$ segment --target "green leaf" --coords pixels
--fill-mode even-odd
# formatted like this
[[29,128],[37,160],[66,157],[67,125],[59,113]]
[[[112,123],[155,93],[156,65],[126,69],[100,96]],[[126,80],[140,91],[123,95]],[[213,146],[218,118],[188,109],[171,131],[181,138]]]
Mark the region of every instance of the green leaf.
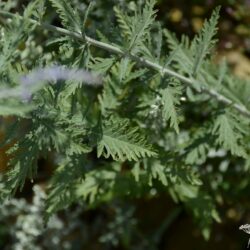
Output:
[[156,11],[154,10],[155,2],[156,4],[155,0],[149,0],[151,1],[147,1],[145,6],[143,9],[142,14],[138,13],[135,15],[135,19],[132,28],[131,40],[130,41],[129,50],[130,50],[135,46],[139,43],[138,42],[142,41],[145,36],[145,35],[149,30],[155,19],[155,17]]
[[128,50],[135,53],[139,51],[137,50],[142,50],[146,51],[147,49],[144,44],[143,44],[148,36],[149,32],[154,21],[156,12],[154,8],[156,1],[154,0],[151,0],[147,1],[143,9],[141,10],[135,10],[134,16],[128,16],[127,14],[123,14],[118,8],[114,8],[114,9],[117,19],[119,26],[122,32],[122,36],[126,39],[126,44],[128,44]]
[[107,168],[104,167],[97,169],[92,170],[85,174],[85,178],[80,181],[76,186],[76,192],[75,192],[77,197],[82,199],[82,198],[91,205],[92,204],[96,202],[102,201],[103,199],[108,198],[107,196],[111,195],[112,198],[112,193],[108,193],[111,192],[115,192],[111,190],[114,187],[116,180],[118,174],[120,170],[120,166],[117,167],[111,166],[116,164],[110,164],[112,165]]
[[225,149],[230,150],[233,155],[243,156],[247,156],[243,148],[239,143],[239,141],[242,137],[242,133],[239,129],[237,122],[233,116],[227,113],[228,114],[220,114],[215,121],[212,133],[217,136],[218,134],[217,143],[225,148]]
[[122,13],[122,12],[118,7],[114,7],[114,10],[119,27],[121,29],[121,33],[123,37],[127,37],[125,38],[131,37],[132,32],[131,29],[131,28],[129,24],[129,18],[126,14]]
[[167,61],[169,63],[172,61],[178,62],[176,63],[178,64],[174,67],[177,69],[181,72],[183,72],[190,76],[192,75],[193,63],[193,56],[192,52],[190,48],[190,40],[187,36],[183,35],[182,34],[181,41],[178,41],[176,35],[169,31],[165,29],[163,31],[164,36],[166,37],[168,46],[171,51],[171,52]]
[[208,22],[207,20],[206,20],[202,29],[200,33],[194,38],[192,46],[193,46],[195,53],[193,75],[196,75],[199,71],[203,61],[207,55],[208,54],[209,54],[215,43],[214,36],[216,35],[217,31],[217,27],[219,16],[220,7],[217,7],[213,12],[211,17]]
[[101,74],[105,73],[113,66],[115,62],[115,58],[111,57],[112,58],[95,58],[95,62],[90,66],[92,70],[96,72]]
[[103,122],[102,127],[102,131],[99,131],[99,136],[100,134],[102,140],[98,141],[97,150],[97,154],[99,158],[102,155],[107,158],[111,156],[115,160],[119,161],[132,160],[136,161],[144,157],[156,157],[157,155],[155,151],[147,143],[144,135],[141,134],[138,127],[130,127],[128,120],[122,119],[118,119],[113,117],[108,120]]
[[50,184],[48,197],[46,201],[46,210],[45,219],[47,220],[54,213],[60,210],[68,207],[72,202],[76,200],[76,185],[84,176],[84,169],[82,166],[84,158],[80,157],[69,158],[63,159],[59,166],[55,172]]
[[[162,102],[163,106],[162,113],[163,118],[167,121],[170,121],[170,126],[175,129],[176,132],[179,133],[179,125],[178,127],[179,121],[177,111],[177,105],[181,104],[180,103],[180,99],[182,91],[182,89],[180,85],[175,81],[174,83],[173,79],[165,89],[161,90],[162,98]],[[172,82],[172,87],[171,85]]]
[[93,2],[90,2],[90,3],[85,11],[83,20],[82,25],[82,33],[85,34],[85,29],[89,14],[90,10],[91,11],[93,7]]
[[140,172],[140,163],[138,162],[137,161],[134,165],[133,170],[132,168],[131,172],[135,178],[136,182],[139,182]]
[[12,166],[12,168],[7,172],[5,176],[6,178],[6,183],[9,190],[11,192],[15,193],[17,189],[18,188],[22,189],[26,180],[26,178],[30,178],[32,181],[35,176],[37,171],[37,163],[36,161],[38,156],[38,152],[39,152],[38,148],[35,144],[32,137],[32,133],[30,133],[21,141],[17,144],[16,144],[7,152],[11,155],[15,154],[15,158],[13,158],[10,162],[10,166]]
[[205,130],[202,129],[195,133],[199,135],[198,136],[196,139],[196,135],[192,135],[193,139],[194,140],[190,142],[192,143],[186,148],[187,152],[185,162],[187,164],[196,164],[200,165],[204,163],[206,160],[208,156],[209,146],[211,140],[211,135],[206,134]]
[[71,3],[65,0],[49,0],[52,4],[52,6],[56,8],[56,10],[60,17],[64,26],[70,29],[74,28],[74,31],[81,33],[81,32],[83,28],[79,14],[70,4]]
[[151,174],[153,179],[157,179],[165,186],[169,185],[168,184],[168,181],[166,177],[166,167],[165,167],[157,162],[151,166],[150,165],[151,170],[150,168]]

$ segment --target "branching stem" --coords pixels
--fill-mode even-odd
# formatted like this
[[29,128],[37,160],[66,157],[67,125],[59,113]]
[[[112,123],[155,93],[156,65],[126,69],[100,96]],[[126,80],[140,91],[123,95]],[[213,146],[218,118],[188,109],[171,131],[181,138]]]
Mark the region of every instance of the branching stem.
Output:
[[[195,89],[194,84],[195,79],[188,78],[172,70],[162,66],[157,63],[151,61],[137,56],[135,55],[129,54],[121,49],[117,46],[98,41],[92,38],[87,36],[83,37],[82,34],[70,31],[69,30],[45,23],[40,23],[33,19],[29,19],[31,23],[35,24],[47,30],[59,33],[59,34],[68,36],[81,41],[89,43],[91,45],[105,50],[111,52],[111,53],[129,57],[133,60],[148,68],[150,68],[167,75],[175,77],[191,88]],[[225,105],[229,105],[243,115],[250,118],[250,112],[245,106],[235,103],[231,100],[223,95],[212,89],[207,89],[209,88],[202,87],[200,91],[207,94],[221,103]],[[23,18],[22,16],[8,12],[0,10],[0,15],[8,18],[12,18],[16,17]]]

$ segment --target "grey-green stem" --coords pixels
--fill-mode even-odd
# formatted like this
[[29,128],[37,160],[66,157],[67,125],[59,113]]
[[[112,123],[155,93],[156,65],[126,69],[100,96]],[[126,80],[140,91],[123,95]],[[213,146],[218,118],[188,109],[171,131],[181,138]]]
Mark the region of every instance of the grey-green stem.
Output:
[[[128,53],[117,47],[117,46],[101,42],[85,35],[85,36],[79,33],[70,31],[69,30],[45,23],[40,23],[33,19],[29,19],[30,22],[47,30],[59,33],[59,34],[69,36],[80,41],[89,43],[91,45],[105,50],[117,55],[126,56],[146,67],[153,69],[163,74],[167,74],[167,75],[175,77],[191,88],[195,89],[194,84],[195,79],[188,78],[172,70],[162,66],[157,63],[151,61]],[[202,87],[201,92],[205,93],[215,99],[219,102],[225,105],[229,105],[243,115],[250,118],[250,112],[245,106],[235,103],[231,100],[223,95],[212,89],[207,89],[209,88]],[[0,15],[9,18],[13,18],[19,16],[19,18],[25,18],[20,15],[0,10]]]

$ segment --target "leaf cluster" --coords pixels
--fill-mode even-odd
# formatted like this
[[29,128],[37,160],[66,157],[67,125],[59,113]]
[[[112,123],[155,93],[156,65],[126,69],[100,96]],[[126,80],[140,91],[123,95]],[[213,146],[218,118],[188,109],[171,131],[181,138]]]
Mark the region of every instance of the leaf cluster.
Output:
[[[95,32],[100,41],[90,38],[86,35],[91,27],[86,28],[91,12],[90,8],[85,7],[85,14],[80,13],[66,0],[49,0],[60,18],[62,27],[57,27],[46,24],[46,11],[43,17],[40,10],[44,0],[30,2],[21,18],[17,13],[1,25],[0,66],[0,112],[1,116],[15,115],[14,119],[21,132],[13,133],[3,143],[16,142],[9,152],[11,158],[10,169],[4,176],[4,190],[0,198],[9,197],[24,186],[27,179],[35,180],[39,178],[38,159],[52,154],[55,169],[48,188],[47,217],[79,200],[89,206],[96,206],[100,203],[122,198],[147,196],[152,189],[157,190],[152,196],[168,193],[176,203],[184,204],[198,222],[204,236],[208,239],[212,220],[219,221],[215,196],[224,196],[219,190],[213,188],[206,180],[205,169],[214,164],[220,165],[222,161],[238,162],[238,167],[243,173],[249,161],[249,117],[239,114],[237,109],[250,109],[249,97],[250,91],[248,83],[231,75],[225,62],[215,67],[211,57],[212,49],[215,45],[219,13],[219,8],[215,9],[210,19],[205,22],[203,28],[192,41],[184,34],[179,41],[173,33],[162,28],[156,20],[155,0],[146,1],[144,5],[125,11],[122,6],[114,7],[115,25],[119,26],[110,37],[99,31]],[[25,75],[37,68],[47,67],[60,63],[69,68],[85,69],[102,76],[102,86],[87,86],[74,79],[45,82],[42,87],[33,91],[31,100],[22,100],[24,87],[20,84],[19,75]],[[29,39],[36,40],[34,35],[37,29],[41,30],[44,47],[34,46],[39,57],[35,60],[31,57],[32,51],[24,44]],[[110,24],[103,22],[103,31],[107,30]],[[28,55],[26,60],[22,60],[24,49]],[[218,152],[223,152],[222,157],[217,159]],[[9,97],[3,94],[11,91]]]

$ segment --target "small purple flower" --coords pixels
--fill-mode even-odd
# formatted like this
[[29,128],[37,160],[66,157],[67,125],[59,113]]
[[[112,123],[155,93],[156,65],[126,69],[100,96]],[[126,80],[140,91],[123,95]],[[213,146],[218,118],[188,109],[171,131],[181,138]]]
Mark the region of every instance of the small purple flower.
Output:
[[28,86],[32,84],[36,84],[37,82],[50,81],[54,81],[54,82],[62,80],[73,80],[83,82],[84,84],[91,85],[100,85],[101,83],[101,78],[85,70],[73,69],[63,68],[65,67],[59,66],[53,66],[51,67],[38,69],[33,71],[27,75],[22,77],[21,78],[21,84]]
[[16,87],[12,88],[6,88],[0,89],[0,99],[15,98],[20,98],[24,101],[28,101],[31,99],[32,93],[40,89],[44,86],[44,82],[50,81],[56,83],[57,81],[64,80],[64,81],[69,80],[77,81],[87,85],[96,86],[101,85],[102,83],[101,77],[94,74],[85,70],[73,69],[65,68],[61,66],[53,66],[46,68],[40,68],[33,71],[26,75],[20,77],[20,85]]
[[41,83],[50,81],[55,83],[61,80],[70,80],[82,82],[84,84],[94,86],[100,85],[102,84],[101,77],[94,74],[85,70],[77,69],[71,69],[60,66],[51,66],[53,67],[41,68],[37,69],[26,75],[21,77],[20,80],[21,85],[22,89],[20,95],[22,99],[28,101],[31,97],[32,92],[31,89],[33,89],[40,88],[41,84]]

